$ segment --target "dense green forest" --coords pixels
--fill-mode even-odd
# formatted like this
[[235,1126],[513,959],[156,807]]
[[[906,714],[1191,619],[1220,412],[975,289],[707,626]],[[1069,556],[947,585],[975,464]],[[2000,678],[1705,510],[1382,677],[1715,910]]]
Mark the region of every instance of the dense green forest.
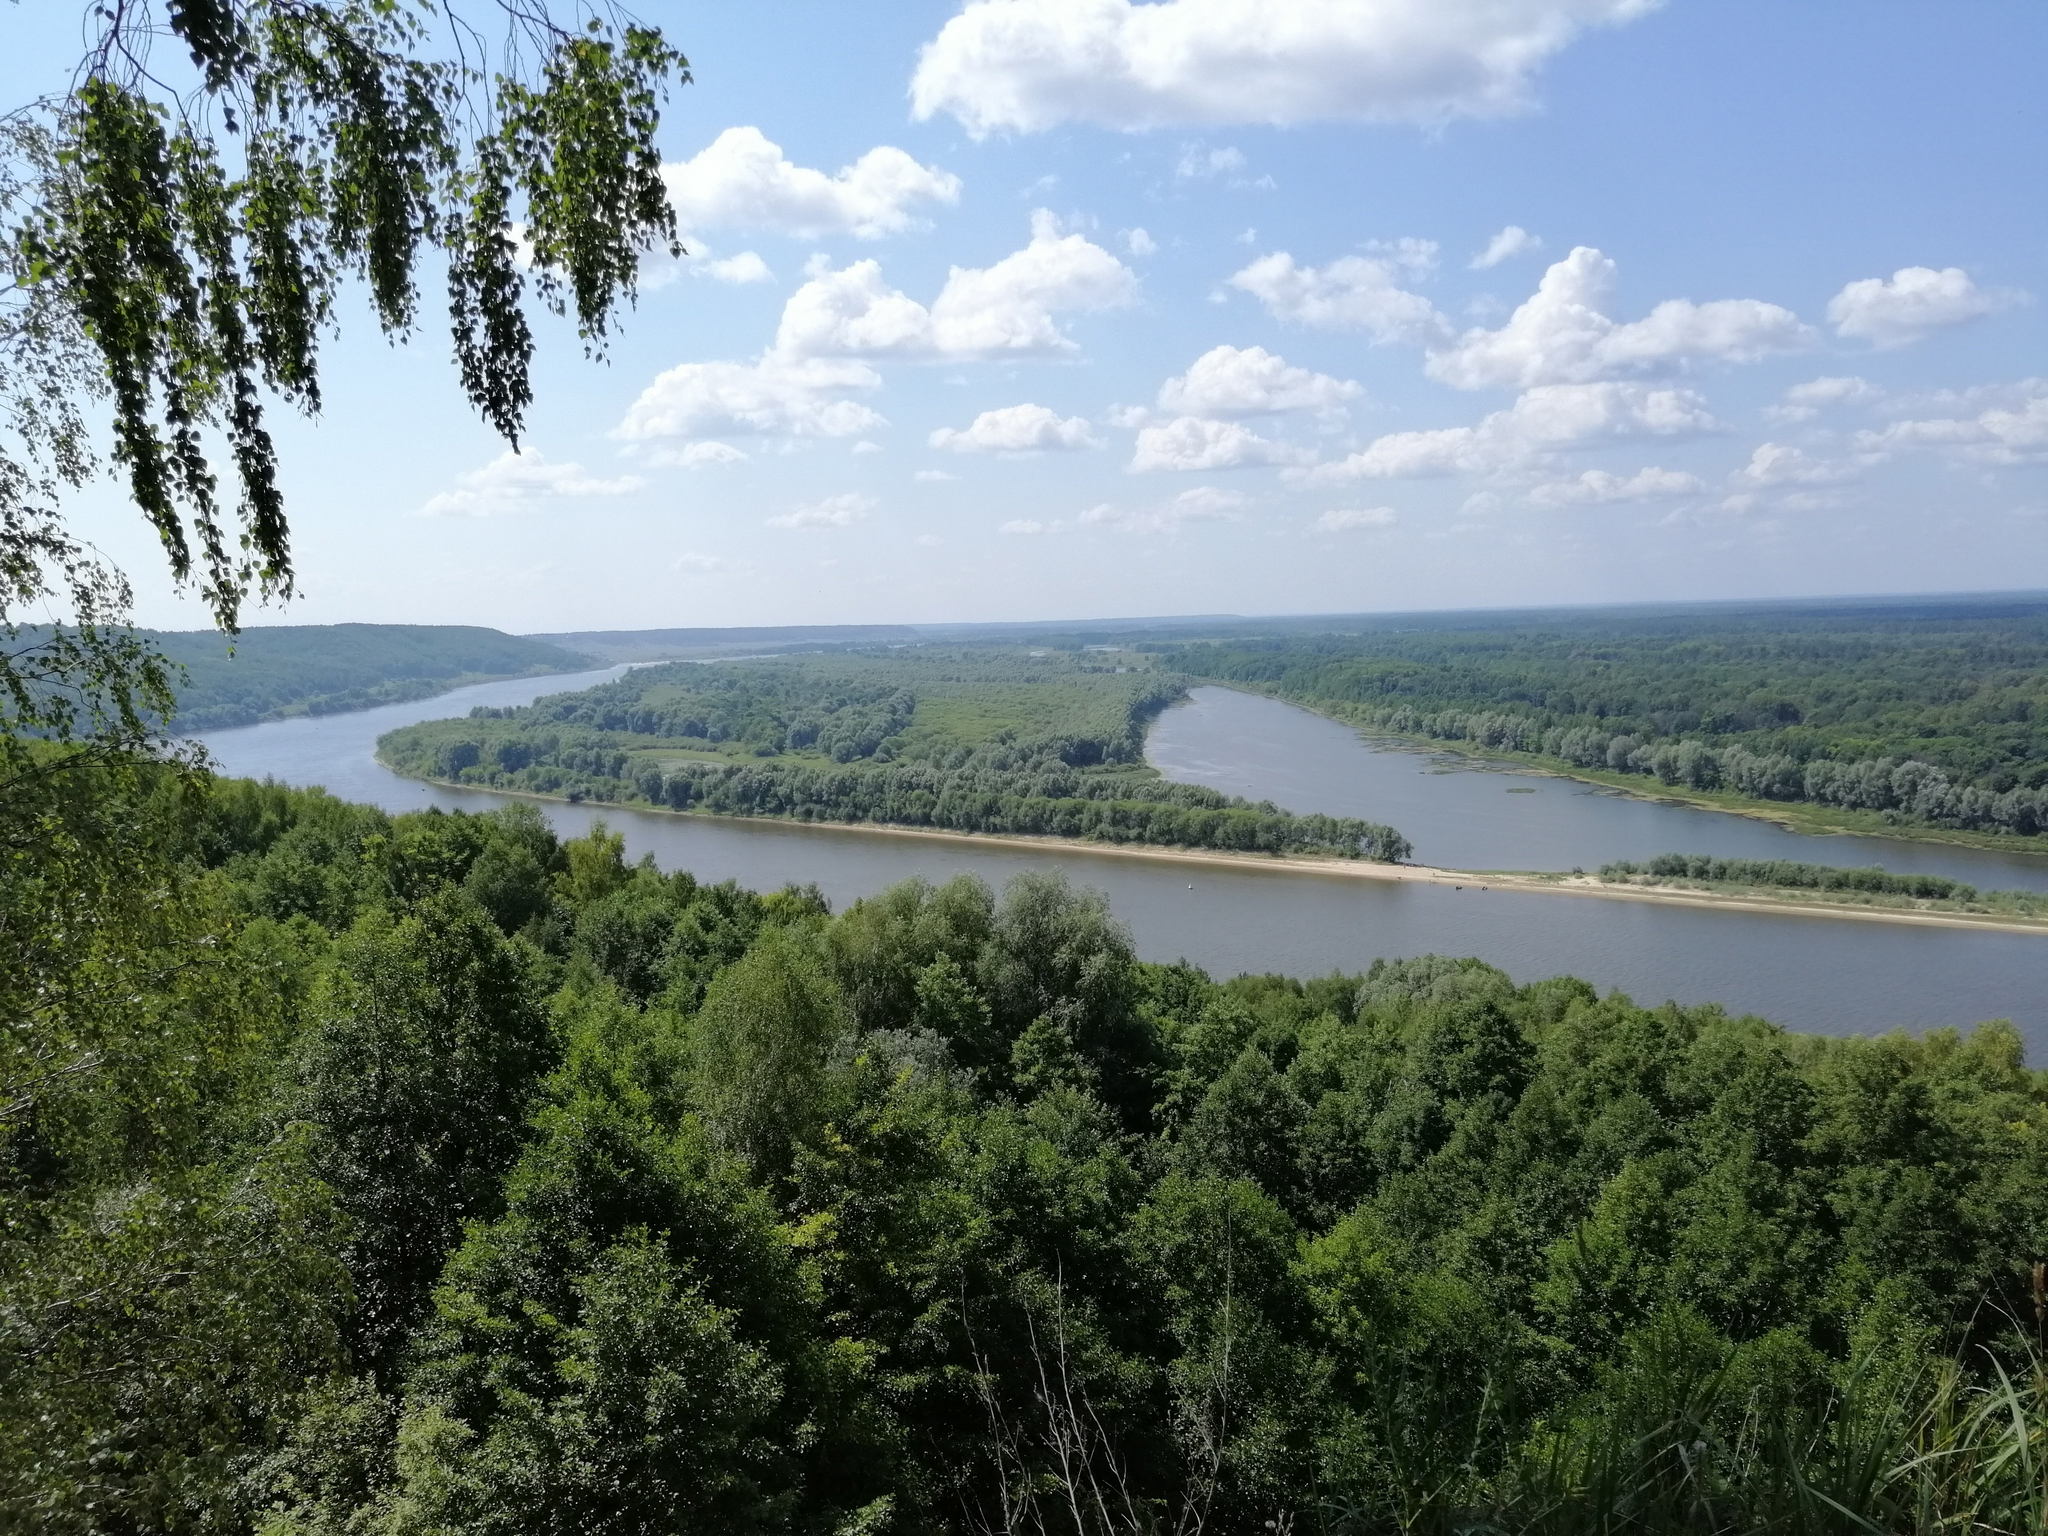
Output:
[[1997,912],[2020,916],[2048,916],[2048,896],[2023,890],[1983,891],[1967,883],[1931,874],[1890,872],[1878,866],[1844,867],[1785,860],[1766,860],[1666,853],[1642,862],[1616,861],[1600,866],[1599,879],[1616,883],[1809,894],[1834,901],[1962,912]]
[[1166,667],[1197,677],[1261,687],[1371,729],[1539,756],[1576,768],[1653,777],[1667,785],[1877,814],[1887,821],[2027,836],[2048,834],[2048,602],[2012,601],[1851,608],[1568,614],[1458,628],[1439,622],[1353,633],[1280,634],[1152,646]]
[[193,734],[301,714],[328,714],[427,697],[486,678],[581,670],[596,665],[591,658],[563,647],[486,628],[462,626],[346,624],[249,628],[232,637],[215,632],[137,631],[137,636],[177,668],[175,729]]
[[685,663],[637,669],[615,682],[514,709],[477,708],[466,718],[401,728],[380,738],[379,758],[401,772],[459,783],[669,809],[1285,853],[1304,852],[1398,861],[1410,848],[1396,830],[1356,819],[1295,814],[1161,778],[1142,763],[1144,733],[1157,712],[1184,692],[1181,680],[1106,653],[1034,651],[1005,647],[919,648],[715,665]]
[[392,817],[326,796],[77,753],[16,774],[3,801],[0,1065],[0,1527],[35,1531],[612,1532],[2039,1531],[2048,1392],[2035,1349],[2048,1239],[2048,1078],[2025,1069],[2012,1027],[1869,1039],[1804,1038],[1711,1008],[1642,1007],[1565,978],[1519,987],[1482,963],[1426,957],[1303,982],[1142,963],[1101,899],[1048,877],[903,885],[834,915],[812,891],[755,894],[627,863],[615,835],[558,842],[534,809]]

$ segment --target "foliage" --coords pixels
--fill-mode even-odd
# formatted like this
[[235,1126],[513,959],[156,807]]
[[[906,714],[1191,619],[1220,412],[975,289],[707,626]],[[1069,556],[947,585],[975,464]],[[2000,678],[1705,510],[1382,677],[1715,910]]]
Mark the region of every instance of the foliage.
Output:
[[579,670],[592,665],[588,658],[552,645],[475,626],[346,624],[327,626],[267,626],[245,629],[231,639],[209,632],[133,632],[176,670],[176,726],[189,735],[291,716],[339,713],[430,696],[484,678]]
[[1143,733],[1156,713],[1182,694],[1179,680],[1063,656],[991,648],[914,649],[768,662],[642,668],[613,683],[514,709],[478,708],[466,719],[401,728],[378,742],[381,759],[411,775],[585,799],[727,814],[905,825],[951,830],[1399,860],[1409,851],[1398,831],[1362,820],[1297,815],[1160,778],[1142,765]]
[[2048,830],[2048,607],[2036,601],[1849,607],[1507,617],[1486,625],[1464,616],[1354,633],[1289,634],[1157,647],[1165,665],[1195,676],[1261,687],[1375,730],[1541,756],[1572,767],[1652,777],[1664,784],[1875,813],[1891,821],[2031,836]]
[[1819,893],[1835,900],[1912,905],[1923,909],[2009,913],[2023,916],[2048,913],[2048,900],[2035,893],[2020,890],[1983,892],[1963,882],[1933,875],[1892,873],[1878,866],[1845,868],[1782,860],[1727,859],[1704,855],[1663,854],[1641,864],[1621,860],[1601,866],[1598,878],[1614,883],[1758,889],[1782,893]]
[[[113,456],[180,582],[195,581],[221,627],[232,632],[247,594],[289,596],[294,576],[265,394],[312,413],[321,405],[317,350],[345,285],[363,283],[380,327],[395,338],[415,329],[422,252],[445,259],[455,354],[466,393],[496,431],[516,443],[527,404],[533,337],[521,300],[530,277],[545,305],[574,315],[587,346],[600,346],[622,298],[631,300],[641,251],[676,244],[653,138],[667,80],[688,78],[682,58],[655,32],[597,9],[563,25],[546,4],[504,6],[505,35],[494,43],[453,5],[354,0],[176,0],[90,9],[87,53],[67,93],[19,113],[9,247],[16,291],[82,344],[112,414]],[[236,484],[232,514],[224,506],[207,441],[223,439]],[[168,68],[160,53],[185,54],[190,68]]]
[[60,1531],[1074,1531],[2011,1532],[2039,1529],[2048,1392],[2035,1329],[2048,1300],[2048,1078],[2027,1069],[2012,1026],[1858,1039],[1803,1038],[1712,1008],[1643,1008],[1565,978],[1520,987],[1483,963],[1428,957],[1305,982],[1142,963],[1102,899],[1047,876],[900,886],[833,916],[813,891],[753,894],[630,863],[609,831],[560,843],[533,809],[391,817],[323,795],[86,758],[44,781],[37,825],[70,830],[47,861],[17,858],[4,891],[7,1112],[0,1119],[0,1523]]

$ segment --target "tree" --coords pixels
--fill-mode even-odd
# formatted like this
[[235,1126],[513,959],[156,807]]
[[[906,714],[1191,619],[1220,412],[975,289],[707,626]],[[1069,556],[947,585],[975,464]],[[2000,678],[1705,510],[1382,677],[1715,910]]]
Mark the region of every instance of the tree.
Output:
[[465,1221],[490,1216],[497,1206],[500,1179],[521,1145],[532,1089],[552,1050],[547,1019],[528,995],[516,956],[490,919],[464,894],[443,890],[399,922],[376,910],[358,922],[345,941],[318,1007],[320,1017],[294,1054],[292,1115],[316,1127],[316,1164],[355,1227],[349,1258],[360,1309],[358,1336],[367,1362],[387,1368]]
[[822,1110],[828,1052],[846,1030],[846,1005],[807,941],[783,927],[767,927],[744,956],[713,979],[691,1033],[700,1109],[716,1143],[744,1157],[760,1178],[771,1179],[788,1167],[792,1142],[812,1131]]
[[[69,92],[37,103],[18,118],[35,137],[14,232],[17,288],[29,313],[47,301],[52,325],[74,324],[98,367],[113,416],[113,455],[181,582],[194,579],[222,628],[234,630],[243,597],[293,591],[289,536],[264,409],[266,392],[310,414],[322,403],[317,351],[345,285],[361,281],[383,331],[401,337],[417,327],[419,263],[430,247],[445,259],[454,350],[465,392],[492,426],[516,445],[531,391],[532,332],[522,302],[529,280],[546,307],[573,315],[588,350],[600,349],[622,301],[633,297],[640,253],[658,244],[678,250],[653,140],[668,79],[688,80],[686,61],[655,32],[602,5],[566,26],[547,3],[502,3],[503,33],[492,40],[450,0],[169,0],[162,11],[149,2],[91,9],[95,38]],[[230,537],[203,435],[225,437],[237,484],[239,537]],[[187,53],[190,68],[165,68],[164,44]]]

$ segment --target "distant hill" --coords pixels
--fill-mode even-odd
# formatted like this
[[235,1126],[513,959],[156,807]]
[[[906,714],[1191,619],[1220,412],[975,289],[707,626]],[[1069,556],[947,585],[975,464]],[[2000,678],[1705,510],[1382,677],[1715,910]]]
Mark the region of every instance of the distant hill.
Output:
[[142,633],[186,672],[175,728],[185,735],[304,714],[330,714],[430,696],[467,683],[493,678],[585,670],[602,663],[569,647],[480,627],[408,625],[343,624],[324,626],[250,627],[232,639],[213,631]]
[[842,647],[916,643],[926,636],[917,628],[900,625],[689,628],[537,634],[525,638],[578,651],[609,663],[639,662],[733,656],[764,650],[827,649]]

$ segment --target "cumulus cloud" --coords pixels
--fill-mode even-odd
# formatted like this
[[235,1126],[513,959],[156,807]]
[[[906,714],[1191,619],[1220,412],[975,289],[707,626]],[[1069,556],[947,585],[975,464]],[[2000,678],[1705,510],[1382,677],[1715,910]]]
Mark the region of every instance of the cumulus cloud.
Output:
[[1870,278],[1851,282],[1830,300],[1826,314],[1840,336],[1868,340],[1881,349],[1903,346],[1939,331],[1986,315],[2014,301],[2019,295],[1979,289],[1963,268],[1910,267],[1898,270],[1891,279]]
[[842,269],[817,271],[787,299],[771,352],[782,357],[921,355],[935,350],[930,312],[922,305],[885,283],[878,261],[865,258]]
[[1972,415],[1911,419],[1894,422],[1880,431],[1858,433],[1857,445],[1866,452],[1881,452],[1895,448],[1925,447],[1949,449],[1970,460],[2003,465],[2048,461],[2048,378],[2025,379],[2005,394],[2007,398]]
[[1161,409],[1178,415],[1228,417],[1278,413],[1295,410],[1332,411],[1363,395],[1357,382],[1339,379],[1287,363],[1283,358],[1257,346],[1241,349],[1227,344],[1217,346],[1197,359],[1184,374],[1167,379],[1157,397]]
[[728,444],[713,439],[688,443],[679,449],[658,449],[649,454],[650,461],[665,467],[699,468],[708,465],[725,465],[750,461],[748,454]]
[[754,251],[744,251],[733,257],[710,260],[704,266],[705,272],[717,280],[740,285],[773,281],[773,274],[765,260]]
[[1331,509],[1317,517],[1315,526],[1317,530],[1331,533],[1390,527],[1399,521],[1397,512],[1389,507]]
[[1725,300],[1699,304],[1681,298],[1660,303],[1643,320],[1621,323],[1603,313],[1614,284],[1616,264],[1595,248],[1579,247],[1547,270],[1536,291],[1499,330],[1470,329],[1453,344],[1431,351],[1424,369],[1431,378],[1464,389],[1587,382],[1668,370],[1693,357],[1743,363],[1807,346],[1811,333],[1790,310],[1757,300]]
[[1062,234],[1056,217],[1040,209],[1033,214],[1028,246],[985,269],[953,268],[931,311],[935,344],[944,353],[1070,352],[1074,344],[1061,333],[1052,317],[1059,312],[1096,312],[1126,306],[1136,297],[1137,277],[1111,254],[1077,233]]
[[725,228],[761,230],[805,238],[841,233],[871,239],[899,231],[913,224],[912,208],[921,203],[956,203],[961,185],[958,176],[920,164],[901,149],[877,146],[834,175],[796,165],[756,127],[729,127],[692,160],[664,165],[662,174],[680,227],[686,229]]
[[1014,455],[1051,451],[1088,449],[1102,446],[1083,417],[1062,418],[1047,407],[1028,403],[981,412],[966,429],[941,428],[930,435],[929,445],[957,452]]
[[983,269],[953,267],[942,290],[929,309],[886,284],[874,260],[856,262],[843,269],[818,271],[787,302],[773,350],[787,356],[966,356],[1068,352],[1075,348],[1054,317],[1061,313],[1101,311],[1129,304],[1137,292],[1137,277],[1111,253],[1076,233],[1063,233],[1053,214],[1041,209],[1032,216],[1032,238],[1024,248]]
[[1299,266],[1288,252],[1276,252],[1259,258],[1229,278],[1230,285],[1257,297],[1276,318],[1316,328],[1363,330],[1380,344],[1417,343],[1448,338],[1449,326],[1428,299],[1400,287],[1394,269],[1403,261],[1353,256],[1340,258],[1321,268]]
[[1853,478],[1854,467],[1830,461],[1815,459],[1796,447],[1767,441],[1756,448],[1747,464],[1731,477],[1734,484],[1750,488],[1830,484]]
[[871,368],[857,361],[784,357],[772,353],[757,363],[721,361],[681,364],[657,376],[629,408],[613,435],[630,443],[644,444],[725,434],[831,437],[854,436],[886,424],[884,417],[847,394],[875,389],[881,381]]
[[915,471],[912,478],[918,482],[939,483],[952,481],[958,478],[945,470],[928,468]]
[[1700,493],[1705,489],[1703,482],[1691,473],[1648,466],[1627,478],[1601,470],[1588,470],[1575,477],[1540,484],[1529,490],[1528,499],[1538,506],[1597,505],[1628,501],[1675,497]]
[[1261,437],[1238,422],[1183,416],[1168,422],[1143,428],[1138,433],[1130,468],[1134,471],[1206,471],[1262,465],[1307,463],[1314,455],[1285,443]]
[[1182,491],[1165,503],[1149,508],[1127,511],[1106,503],[1090,508],[1079,515],[1078,522],[1084,525],[1113,527],[1136,533],[1174,533],[1191,523],[1239,520],[1250,500],[1242,494],[1210,486],[1198,486]]
[[1656,0],[1495,0],[1485,5],[1431,0],[1243,0],[971,0],[922,51],[910,93],[918,119],[949,112],[976,136],[999,130],[1039,131],[1074,120],[1124,129],[1240,123],[1289,124],[1323,120],[1439,122],[1456,116],[1493,116],[1527,107],[1534,75],[1543,62],[1588,27],[1624,23],[1655,8]]
[[1826,407],[1856,403],[1873,403],[1884,398],[1883,392],[1862,378],[1853,376],[1824,376],[1787,389],[1782,403],[1767,408],[1765,415],[1785,423],[1810,420]]
[[809,528],[846,527],[864,519],[877,503],[874,497],[858,493],[844,493],[793,508],[790,512],[767,519],[768,526],[800,529]]
[[549,463],[538,450],[507,450],[484,467],[458,476],[458,488],[435,495],[419,510],[422,516],[458,516],[487,517],[529,510],[555,500],[625,495],[642,488],[643,480],[630,475],[607,480],[590,474],[578,462]]
[[1159,248],[1155,239],[1142,227],[1136,227],[1125,232],[1121,237],[1127,251],[1134,257],[1144,257],[1156,254]]
[[1458,474],[1491,474],[1539,460],[1554,452],[1646,437],[1676,438],[1714,431],[1716,423],[1695,391],[1620,383],[1545,385],[1526,391],[1506,410],[1490,414],[1474,426],[1387,434],[1343,460],[1315,467],[1302,477],[1313,483]]
[[1486,247],[1471,260],[1469,268],[1475,270],[1489,269],[1517,256],[1541,249],[1543,241],[1517,225],[1509,225],[1494,235]]

